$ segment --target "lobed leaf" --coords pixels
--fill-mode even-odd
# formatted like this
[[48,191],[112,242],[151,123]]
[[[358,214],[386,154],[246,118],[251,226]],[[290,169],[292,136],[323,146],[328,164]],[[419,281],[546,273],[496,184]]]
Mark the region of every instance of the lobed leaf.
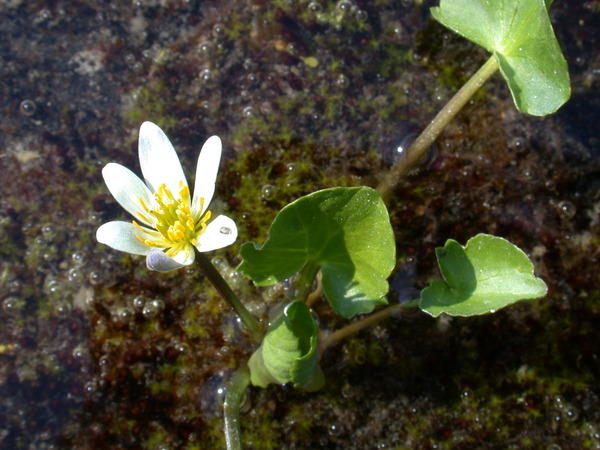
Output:
[[570,81],[567,65],[553,31],[548,15],[549,0],[440,0],[440,6],[430,9],[434,18],[448,28],[481,46],[496,56],[501,72],[507,83],[514,101],[519,110],[526,113],[540,116],[552,113],[565,103],[570,96]]
[[543,280],[534,276],[532,263],[523,251],[505,239],[485,234],[478,234],[467,242],[465,248],[450,238],[444,246],[436,249],[436,257],[445,282],[433,281],[429,286],[422,290],[419,305],[422,310],[435,317],[443,313],[455,316],[469,316],[490,313],[520,300],[538,298],[546,295],[547,288]]
[[261,246],[250,243],[244,244],[241,249],[242,262],[238,269],[253,280],[256,285],[264,286],[283,281],[296,273],[307,263],[315,264],[321,269],[324,294],[335,311],[348,319],[357,314],[370,312],[378,305],[387,303],[384,297],[388,290],[387,278],[395,265],[395,243],[387,210],[377,191],[367,187],[342,188],[338,187],[315,192],[290,203],[279,212],[271,225],[267,241]]

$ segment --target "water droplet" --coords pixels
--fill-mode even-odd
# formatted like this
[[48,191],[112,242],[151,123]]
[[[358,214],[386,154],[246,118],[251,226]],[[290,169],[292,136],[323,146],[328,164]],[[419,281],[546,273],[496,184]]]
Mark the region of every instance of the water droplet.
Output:
[[219,230],[221,234],[228,235],[232,233],[232,230],[229,228],[224,226],[222,228],[221,226],[220,230]]

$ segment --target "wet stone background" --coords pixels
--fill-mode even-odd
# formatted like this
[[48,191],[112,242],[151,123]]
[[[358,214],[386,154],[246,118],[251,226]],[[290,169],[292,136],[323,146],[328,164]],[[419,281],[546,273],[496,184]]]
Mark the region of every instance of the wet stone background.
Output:
[[[126,217],[104,186],[100,171],[111,160],[138,170],[136,140],[141,121],[154,120],[169,134],[186,168],[193,168],[200,146],[209,135],[218,134],[224,140],[225,152],[213,207],[235,218],[241,231],[238,244],[214,254],[215,263],[258,315],[265,317],[271,305],[285,296],[285,286],[256,290],[236,272],[239,242],[264,239],[268,225],[281,205],[319,188],[340,185],[374,185],[393,160],[398,143],[407,143],[486,58],[482,51],[433,22],[427,10],[433,2],[412,0],[130,1],[2,0],[0,10],[0,448],[101,448],[196,449],[224,447],[220,406],[224,381],[253,351],[233,315],[195,267],[162,275],[147,272],[143,259],[112,251],[94,240],[95,229],[104,221]],[[321,360],[328,383],[322,392],[308,394],[281,387],[249,390],[242,417],[243,438],[248,448],[531,448],[600,448],[600,303],[599,280],[600,179],[598,158],[600,7],[598,0],[558,0],[551,15],[570,66],[574,96],[557,114],[543,119],[518,114],[502,81],[497,75],[449,126],[425,162],[400,184],[389,207],[398,245],[398,267],[392,278],[391,302],[410,298],[436,274],[432,250],[450,237],[462,242],[480,231],[505,236],[528,252],[550,289],[546,299],[515,305],[488,317],[431,319],[418,311],[389,320],[327,352]],[[315,305],[323,329],[332,330],[344,325],[321,301]]]

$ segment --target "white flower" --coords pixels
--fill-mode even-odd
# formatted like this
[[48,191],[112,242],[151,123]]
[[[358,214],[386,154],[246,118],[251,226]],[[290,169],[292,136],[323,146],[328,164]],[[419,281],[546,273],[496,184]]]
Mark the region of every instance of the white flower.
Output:
[[99,227],[96,234],[97,240],[117,250],[140,255],[146,255],[147,267],[153,270],[168,271],[191,264],[195,258],[194,246],[201,253],[231,245],[237,238],[237,228],[234,221],[228,217],[220,215],[211,220],[212,213],[207,209],[214,193],[216,179],[221,156],[221,140],[216,136],[212,136],[204,143],[198,159],[193,197],[190,199],[190,191],[176,152],[164,132],[157,125],[145,121],[140,128],[139,141],[139,159],[145,183],[127,168],[115,163],[109,163],[102,170],[103,177],[109,190],[118,203],[137,219],[130,222],[114,221],[106,223]]

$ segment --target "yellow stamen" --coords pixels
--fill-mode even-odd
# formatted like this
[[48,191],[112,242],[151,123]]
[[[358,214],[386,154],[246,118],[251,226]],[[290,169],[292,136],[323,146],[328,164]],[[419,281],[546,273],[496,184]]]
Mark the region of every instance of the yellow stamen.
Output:
[[197,239],[205,230],[212,215],[210,211],[206,211],[203,215],[199,215],[204,206],[205,198],[199,198],[199,210],[192,214],[189,188],[184,183],[180,182],[176,198],[166,184],[161,184],[153,195],[153,205],[148,205],[144,199],[140,198],[138,200],[142,210],[135,215],[142,222],[153,225],[154,230],[143,227],[135,221],[131,221],[133,225],[140,233],[135,235],[138,240],[148,246],[163,249],[168,256],[175,256],[189,245],[197,245]]

